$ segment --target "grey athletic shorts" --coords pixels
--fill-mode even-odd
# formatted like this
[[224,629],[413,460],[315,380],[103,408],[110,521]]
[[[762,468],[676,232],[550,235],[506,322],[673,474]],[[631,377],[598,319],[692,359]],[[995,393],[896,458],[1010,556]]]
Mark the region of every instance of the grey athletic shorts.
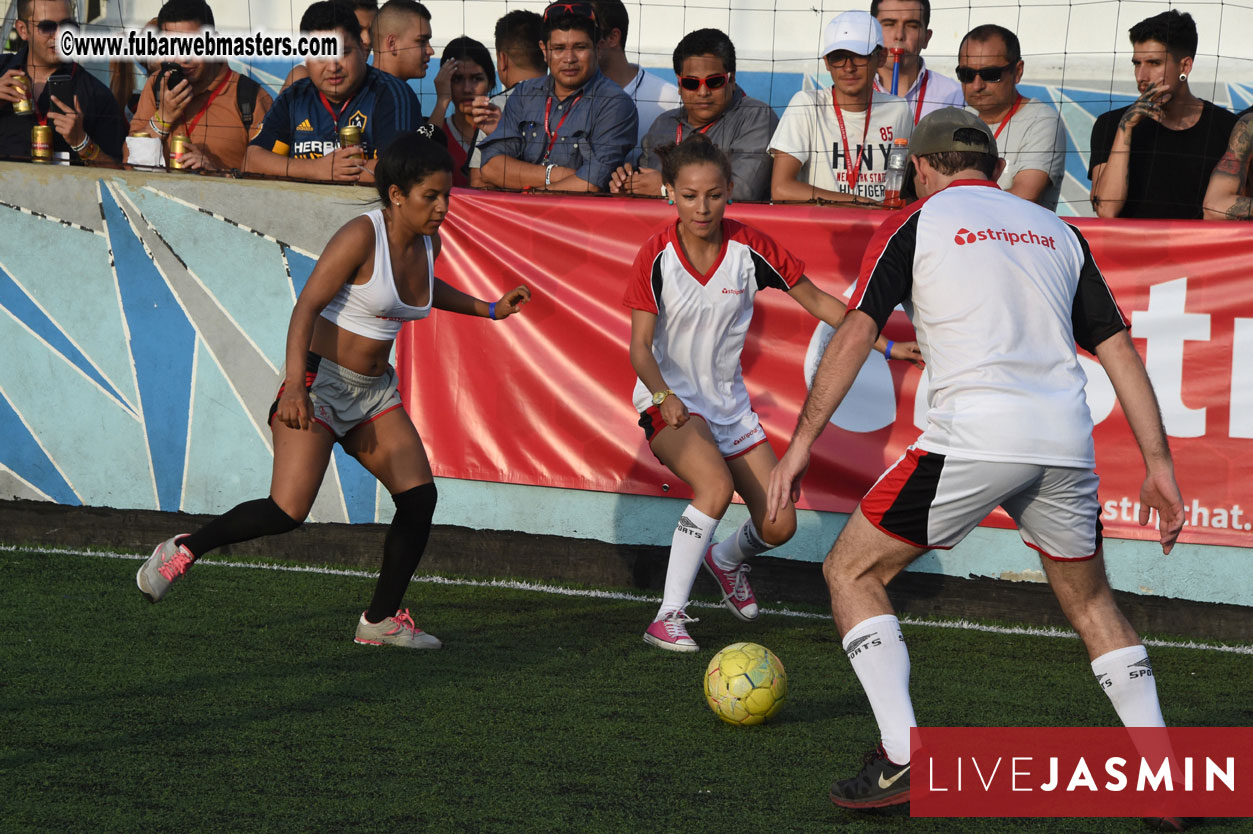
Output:
[[[367,376],[351,371],[310,352],[307,357],[305,383],[313,408],[312,419],[325,428],[337,439],[342,439],[348,432],[402,406],[395,371],[390,365],[384,373],[378,376]],[[272,425],[279,401],[286,384],[280,388],[268,415]]]

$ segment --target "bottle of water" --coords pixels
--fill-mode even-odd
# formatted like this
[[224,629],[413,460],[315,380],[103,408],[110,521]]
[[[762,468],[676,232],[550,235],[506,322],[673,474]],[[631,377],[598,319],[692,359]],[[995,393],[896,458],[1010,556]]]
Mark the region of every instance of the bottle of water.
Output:
[[886,172],[886,187],[884,205],[891,208],[899,208],[904,205],[901,195],[905,174],[909,159],[908,140],[904,138],[896,138],[888,158]]

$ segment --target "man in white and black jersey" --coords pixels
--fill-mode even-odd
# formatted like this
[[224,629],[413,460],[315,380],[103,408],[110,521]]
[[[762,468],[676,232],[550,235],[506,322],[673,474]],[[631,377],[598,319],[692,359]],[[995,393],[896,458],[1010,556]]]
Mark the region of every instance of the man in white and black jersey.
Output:
[[1164,726],[1153,677],[1130,672],[1147,667],[1147,652],[1114,600],[1104,572],[1091,419],[1075,344],[1095,353],[1108,375],[1143,455],[1147,473],[1141,492],[1141,525],[1157,510],[1163,551],[1169,553],[1183,525],[1183,507],[1156,398],[1123,316],[1078,230],[1037,205],[1000,190],[995,182],[1003,166],[990,128],[973,114],[947,107],[923,118],[910,138],[915,189],[922,199],[888,217],[869,244],[848,312],[824,354],[789,448],[772,474],[769,490],[770,513],[796,499],[812,445],[842,400],[895,305],[905,305],[930,374],[926,428],[913,447],[872,486],[848,521],[824,563],[834,618],[846,652],[872,706],[883,740],[859,775],[833,784],[830,799],[842,807],[872,808],[909,802],[909,730],[916,723],[908,689],[910,658],[884,586],[927,549],[953,547],[998,505],[1010,513],[1027,545],[1040,552],[1045,573],[1064,612],[1088,649],[1093,670],[1125,726]]

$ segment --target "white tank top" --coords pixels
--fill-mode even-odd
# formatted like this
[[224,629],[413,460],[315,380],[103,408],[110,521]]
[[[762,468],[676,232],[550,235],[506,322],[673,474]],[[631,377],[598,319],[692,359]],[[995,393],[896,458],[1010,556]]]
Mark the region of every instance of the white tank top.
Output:
[[381,341],[395,340],[404,322],[422,319],[430,315],[434,276],[433,265],[434,257],[431,236],[424,236],[428,268],[428,300],[425,306],[411,306],[402,302],[397,291],[392,271],[386,229],[381,208],[364,214],[373,222],[375,234],[374,264],[370,279],[362,284],[345,284],[320,313],[323,318],[352,333]]

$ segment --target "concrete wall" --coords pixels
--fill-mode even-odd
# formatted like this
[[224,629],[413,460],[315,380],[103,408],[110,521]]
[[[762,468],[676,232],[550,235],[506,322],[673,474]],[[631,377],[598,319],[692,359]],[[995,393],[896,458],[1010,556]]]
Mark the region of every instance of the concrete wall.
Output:
[[[0,163],[0,489],[0,499],[20,498],[88,506],[212,513],[268,491],[271,455],[265,416],[279,381],[287,319],[295,298],[331,232],[367,206],[370,189]],[[442,479],[436,523],[624,544],[667,545],[682,502],[671,499]],[[1119,590],[1188,600],[1253,605],[1249,549],[1180,545],[1169,558],[1149,543],[1111,540],[1106,543],[1111,581]],[[1022,581],[1042,581],[1038,561],[1011,530],[979,529],[958,549],[924,556],[914,568],[922,572]],[[389,521],[390,502],[365,471],[338,449],[311,518],[317,521]],[[841,514],[801,512],[800,533],[778,555],[804,561],[820,561],[845,519]],[[720,529],[727,536],[746,516],[736,505]]]

